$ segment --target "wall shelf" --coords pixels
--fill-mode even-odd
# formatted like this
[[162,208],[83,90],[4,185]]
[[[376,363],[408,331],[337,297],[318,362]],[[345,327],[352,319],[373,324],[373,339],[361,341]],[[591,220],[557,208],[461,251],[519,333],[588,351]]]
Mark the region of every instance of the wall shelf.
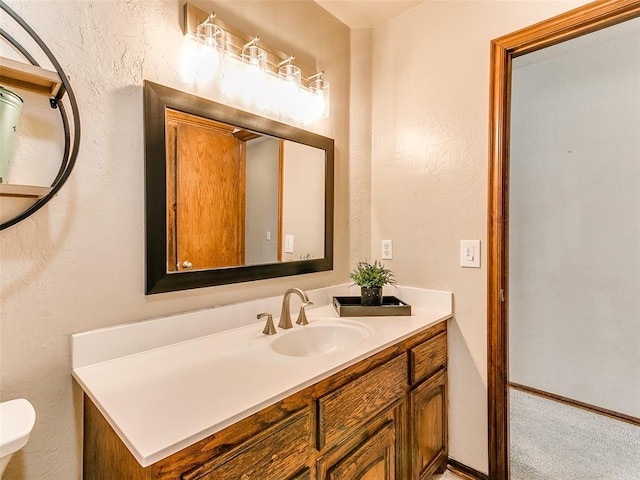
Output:
[[57,73],[46,69],[4,57],[0,57],[0,83],[5,86],[18,88],[38,93],[52,97],[57,96],[62,84],[60,77]]
[[0,197],[9,197],[32,198],[42,198],[51,192],[52,187],[33,186],[28,185],[8,184],[0,184]]
[[[3,86],[17,88],[44,95],[53,98],[59,93],[62,83],[61,79],[57,73],[40,67],[0,56],[0,82]],[[52,187],[33,186],[29,185],[7,184],[0,184],[0,197],[32,198],[37,199],[44,197],[51,192]]]
[[15,12],[5,2],[0,0],[0,14],[5,15],[14,21],[13,27],[29,35],[37,47],[48,59],[51,69],[41,68],[33,54],[17,41],[15,33],[6,30],[3,16],[3,26],[0,30],[0,39],[12,47],[14,51],[20,54],[24,60],[17,60],[0,56],[0,83],[5,87],[19,89],[48,97],[49,106],[59,113],[64,133],[62,139],[64,150],[58,172],[50,187],[7,184],[0,184],[0,197],[12,199],[7,201],[2,201],[3,212],[0,222],[0,231],[12,226],[27,218],[39,210],[51,200],[68,179],[77,159],[81,137],[80,114],[76,98],[68,78],[54,55],[33,29]]

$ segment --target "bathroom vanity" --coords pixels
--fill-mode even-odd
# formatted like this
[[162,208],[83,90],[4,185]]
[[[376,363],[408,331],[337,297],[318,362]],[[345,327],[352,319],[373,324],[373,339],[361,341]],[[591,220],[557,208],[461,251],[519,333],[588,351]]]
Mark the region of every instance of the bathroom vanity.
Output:
[[[330,304],[307,311],[310,324],[268,336],[261,334],[262,324],[253,324],[75,368],[74,376],[84,389],[84,479],[240,479],[245,480],[360,479],[427,479],[447,466],[447,321],[451,316],[451,294],[404,288],[401,293],[415,307],[411,317],[338,318]],[[370,332],[356,345],[323,355],[279,352],[274,340],[319,327],[330,329],[356,328]],[[315,302],[330,298],[325,291],[309,292]],[[83,339],[73,338],[79,350]]]

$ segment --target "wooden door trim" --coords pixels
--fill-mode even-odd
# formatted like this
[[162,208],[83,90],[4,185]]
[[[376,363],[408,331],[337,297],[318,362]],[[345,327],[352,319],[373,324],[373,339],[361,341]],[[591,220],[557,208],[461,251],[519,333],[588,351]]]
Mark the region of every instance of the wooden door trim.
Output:
[[488,403],[489,479],[494,480],[509,480],[508,371],[508,294],[508,199],[511,81],[511,63],[513,58],[640,16],[640,0],[599,0],[516,32],[491,41],[490,82],[488,232],[488,276],[487,303],[488,307],[487,332]]

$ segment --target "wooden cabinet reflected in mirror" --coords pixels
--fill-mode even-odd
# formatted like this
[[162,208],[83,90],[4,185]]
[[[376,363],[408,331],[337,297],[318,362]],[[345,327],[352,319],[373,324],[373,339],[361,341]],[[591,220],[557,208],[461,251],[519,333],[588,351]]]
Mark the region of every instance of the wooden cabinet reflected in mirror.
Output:
[[328,270],[333,268],[333,140],[149,82],[145,82],[145,142],[147,241],[147,294]]

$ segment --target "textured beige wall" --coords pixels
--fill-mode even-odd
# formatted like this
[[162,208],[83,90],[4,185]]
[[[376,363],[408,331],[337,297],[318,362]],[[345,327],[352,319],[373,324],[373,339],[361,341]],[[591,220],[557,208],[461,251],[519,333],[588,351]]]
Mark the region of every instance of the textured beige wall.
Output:
[[457,267],[460,238],[486,238],[486,189],[489,40],[585,2],[507,1],[427,2],[374,30],[349,30],[310,1],[193,1],[204,10],[214,8],[222,19],[248,32],[256,32],[268,43],[326,70],[332,93],[331,119],[311,129],[336,139],[336,269],[332,272],[148,297],[143,296],[144,246],[142,108],[142,78],[188,90],[178,76],[181,1],[52,1],[7,0],[44,39],[70,76],[79,101],[83,122],[83,139],[77,168],[58,196],[32,218],[0,234],[1,327],[0,384],[2,399],[25,396],[35,404],[39,418],[30,444],[10,465],[7,479],[69,479],[79,477],[81,413],[77,389],[73,394],[70,376],[69,333],[278,293],[293,283],[306,289],[345,281],[350,264],[366,256],[379,258],[381,238],[394,239],[394,260],[387,262],[403,284],[454,291],[456,314],[451,330],[450,406],[451,457],[486,472],[486,271]]
[[[386,262],[402,284],[453,291],[455,296],[455,320],[451,323],[449,360],[450,410],[449,428],[451,457],[480,471],[487,472],[486,335],[486,236],[489,66],[490,40],[545,19],[586,2],[506,1],[433,2],[427,1],[375,29],[373,39],[372,176],[371,258],[380,258],[380,239],[393,239],[394,259]],[[480,239],[483,243],[482,269],[459,268],[459,243],[460,239]]]
[[[325,70],[331,83],[332,117],[307,129],[336,139],[336,269],[330,272],[144,297],[144,199],[142,85],[143,78],[217,99],[215,93],[186,86],[177,73],[184,41],[180,20],[183,2],[176,0],[114,1],[58,0],[54,1],[10,0],[6,1],[39,33],[71,78],[82,117],[82,143],[77,165],[68,183],[48,205],[26,221],[0,233],[1,343],[0,385],[2,399],[26,397],[35,405],[38,417],[29,446],[10,463],[6,479],[61,480],[79,478],[81,465],[81,396],[70,377],[69,335],[75,332],[281,293],[289,286],[309,288],[345,282],[349,261],[349,109],[349,30],[310,0],[292,2],[254,1],[192,2],[203,9],[215,9],[222,19],[246,31],[260,35],[265,42],[284,51],[295,53],[302,62]],[[38,152],[34,152],[32,168],[38,169]],[[3,19],[2,28],[14,28]]]
[[371,112],[372,86],[372,29],[352,29],[351,34],[351,89],[349,115],[350,121],[349,140],[350,138],[349,191],[351,209],[349,221],[350,239],[350,258],[353,266],[360,260],[370,257],[370,251],[369,244],[371,232],[371,132],[372,116]]

